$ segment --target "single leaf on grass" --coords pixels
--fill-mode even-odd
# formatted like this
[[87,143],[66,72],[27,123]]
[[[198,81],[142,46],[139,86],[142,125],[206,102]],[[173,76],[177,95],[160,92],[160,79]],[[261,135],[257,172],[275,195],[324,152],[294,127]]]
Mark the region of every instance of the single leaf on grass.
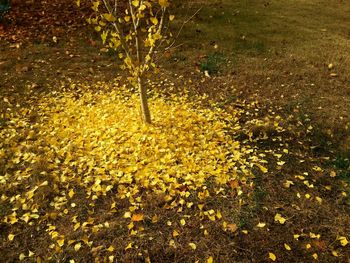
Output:
[[129,212],[125,212],[123,216],[125,218],[131,218],[131,213]]
[[181,219],[180,222],[180,223],[183,227],[186,223],[185,219]]
[[172,235],[174,236],[172,237],[175,237],[179,236],[179,232],[176,230],[174,230]]
[[107,251],[112,252],[114,251],[114,247],[113,246],[109,246],[107,249]]
[[132,243],[130,242],[125,248],[125,250],[131,249],[132,247]]
[[346,237],[342,236],[338,238],[338,239],[343,247],[344,246],[345,246],[349,243]]
[[273,260],[271,261],[276,261],[277,258],[275,254],[271,252],[269,252],[269,259]]
[[286,180],[283,184],[284,187],[286,188],[290,188],[291,185],[294,185],[294,182],[289,180]]
[[19,255],[19,260],[22,261],[27,257],[22,253]]
[[189,246],[194,250],[196,250],[197,247],[196,244],[192,243],[189,243]]
[[144,219],[144,215],[142,214],[133,214],[131,220],[134,222],[138,222],[143,220]]
[[291,249],[291,248],[288,244],[284,243],[284,246],[286,250],[290,251]]
[[75,243],[74,249],[75,251],[79,251],[81,247],[81,243],[79,241],[76,245]]
[[73,189],[71,189],[68,194],[71,199],[73,197],[75,193]]
[[275,216],[274,220],[276,221],[274,222],[279,222],[280,224],[284,224],[286,220],[286,219],[281,216],[281,214],[277,213]]

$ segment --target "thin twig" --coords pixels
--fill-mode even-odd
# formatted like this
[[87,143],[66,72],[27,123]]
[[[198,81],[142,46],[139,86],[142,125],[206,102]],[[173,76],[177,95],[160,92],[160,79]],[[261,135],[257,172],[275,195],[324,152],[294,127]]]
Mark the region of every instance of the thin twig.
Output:
[[192,16],[185,21],[184,22],[180,28],[175,38],[174,37],[174,41],[166,48],[164,49],[167,50],[173,47],[173,46],[180,35],[185,25],[189,22],[201,11],[202,7],[200,7]]

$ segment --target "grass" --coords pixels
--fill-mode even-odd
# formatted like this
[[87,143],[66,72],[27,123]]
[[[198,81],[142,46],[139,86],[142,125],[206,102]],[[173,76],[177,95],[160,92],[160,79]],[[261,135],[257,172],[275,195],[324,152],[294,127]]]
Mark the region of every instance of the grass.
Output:
[[222,54],[218,53],[212,53],[210,54],[209,54],[201,61],[199,66],[201,71],[204,72],[208,72],[210,76],[211,75],[214,74],[218,74],[220,70],[221,65],[224,61],[224,58]]
[[[74,262],[100,260],[110,261],[110,256],[122,262],[205,262],[211,255],[215,262],[268,262],[268,252],[275,253],[279,262],[313,262],[316,256],[320,262],[344,262],[350,257],[348,246],[342,246],[339,239],[342,235],[349,240],[349,181],[350,117],[348,113],[350,64],[349,22],[350,5],[344,1],[260,1],[232,0],[212,1],[193,0],[188,2],[176,1],[174,32],[180,27],[181,23],[201,8],[200,12],[185,26],[169,56],[159,57],[161,68],[157,78],[147,80],[154,93],[181,94],[186,89],[193,103],[209,110],[217,107],[238,121],[240,130],[224,130],[243,144],[250,145],[258,154],[267,170],[252,168],[255,178],[247,181],[231,181],[225,187],[232,188],[231,195],[211,196],[203,202],[207,215],[198,208],[198,196],[192,193],[186,202],[194,202],[193,208],[184,205],[180,211],[171,208],[164,195],[142,195],[144,220],[134,222],[133,230],[140,231],[135,236],[129,228],[130,219],[124,217],[124,213],[130,206],[127,200],[116,200],[117,187],[94,201],[85,199],[86,186],[80,186],[74,182],[57,181],[55,168],[44,155],[37,164],[27,164],[35,170],[26,184],[13,184],[13,191],[8,190],[3,180],[13,173],[4,158],[0,159],[0,185],[6,190],[6,194],[27,197],[26,192],[47,180],[49,185],[40,186],[33,199],[42,205],[37,214],[45,220],[30,226],[23,220],[14,225],[4,223],[4,218],[13,212],[3,193],[0,205],[0,248],[4,262],[18,261],[21,253],[28,257],[29,250],[36,254],[24,260],[44,260],[50,258],[53,262],[75,260]],[[58,17],[53,9],[65,1],[53,1],[50,5],[36,2],[32,5],[14,6],[8,23],[2,31],[5,35],[0,41],[0,74],[5,77],[0,79],[0,131],[9,130],[10,112],[25,118],[32,127],[38,126],[41,117],[38,113],[56,106],[62,109],[56,116],[69,115],[59,98],[72,91],[72,83],[85,82],[91,87],[101,87],[101,82],[122,83],[123,78],[114,79],[119,70],[110,54],[101,54],[97,36],[82,28],[80,19],[71,23],[72,27],[64,28],[62,21],[69,21],[74,15],[73,7],[64,9]],[[71,242],[58,249],[47,229],[47,223],[54,224],[57,232]],[[74,189],[75,194],[68,204],[61,203],[62,209],[55,209],[49,205],[58,196],[68,195],[70,189]],[[93,217],[96,228],[89,224],[73,232],[75,221],[86,222]],[[54,91],[55,95],[44,110],[35,108]],[[25,125],[16,132],[19,143],[26,141]],[[0,149],[0,156],[17,153],[10,146]],[[204,186],[214,193],[217,188],[209,177]],[[283,225],[274,220],[277,212],[287,220]],[[44,10],[50,15],[39,21],[33,19]],[[211,209],[215,214],[215,222],[209,218]],[[110,208],[114,201],[117,206],[116,212]],[[57,36],[58,43],[52,43],[52,36]],[[134,248],[124,250],[131,241]],[[287,251],[283,244],[288,244],[293,250]],[[85,94],[95,93],[94,88],[90,88]],[[15,22],[25,18],[26,25]],[[210,74],[210,78],[203,76],[206,69]],[[74,98],[78,100],[85,92],[81,92]],[[8,240],[11,233],[16,235],[13,240]],[[75,246],[79,242],[82,247],[76,251]],[[36,154],[44,154],[38,147]],[[195,250],[188,243],[196,243]],[[15,211],[23,216],[21,208]],[[112,245],[114,251],[106,250]],[[75,111],[82,111],[84,105]],[[73,201],[77,206],[69,206]]]

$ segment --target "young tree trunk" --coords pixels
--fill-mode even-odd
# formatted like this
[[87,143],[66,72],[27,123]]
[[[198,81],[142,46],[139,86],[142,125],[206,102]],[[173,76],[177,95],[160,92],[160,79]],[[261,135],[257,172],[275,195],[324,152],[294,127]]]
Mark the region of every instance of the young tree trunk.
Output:
[[141,77],[138,77],[138,86],[140,97],[140,101],[142,114],[142,118],[144,123],[149,124],[151,123],[151,117],[149,107],[148,105],[147,90],[145,86],[143,84]]

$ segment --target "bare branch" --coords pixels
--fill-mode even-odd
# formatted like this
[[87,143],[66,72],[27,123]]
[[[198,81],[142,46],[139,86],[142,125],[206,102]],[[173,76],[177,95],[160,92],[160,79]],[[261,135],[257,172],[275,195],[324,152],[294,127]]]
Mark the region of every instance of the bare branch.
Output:
[[180,35],[185,25],[189,22],[201,11],[202,7],[200,7],[192,16],[185,21],[184,21],[172,43],[167,47],[166,46],[165,50],[171,49],[174,45],[176,42],[176,41]]

